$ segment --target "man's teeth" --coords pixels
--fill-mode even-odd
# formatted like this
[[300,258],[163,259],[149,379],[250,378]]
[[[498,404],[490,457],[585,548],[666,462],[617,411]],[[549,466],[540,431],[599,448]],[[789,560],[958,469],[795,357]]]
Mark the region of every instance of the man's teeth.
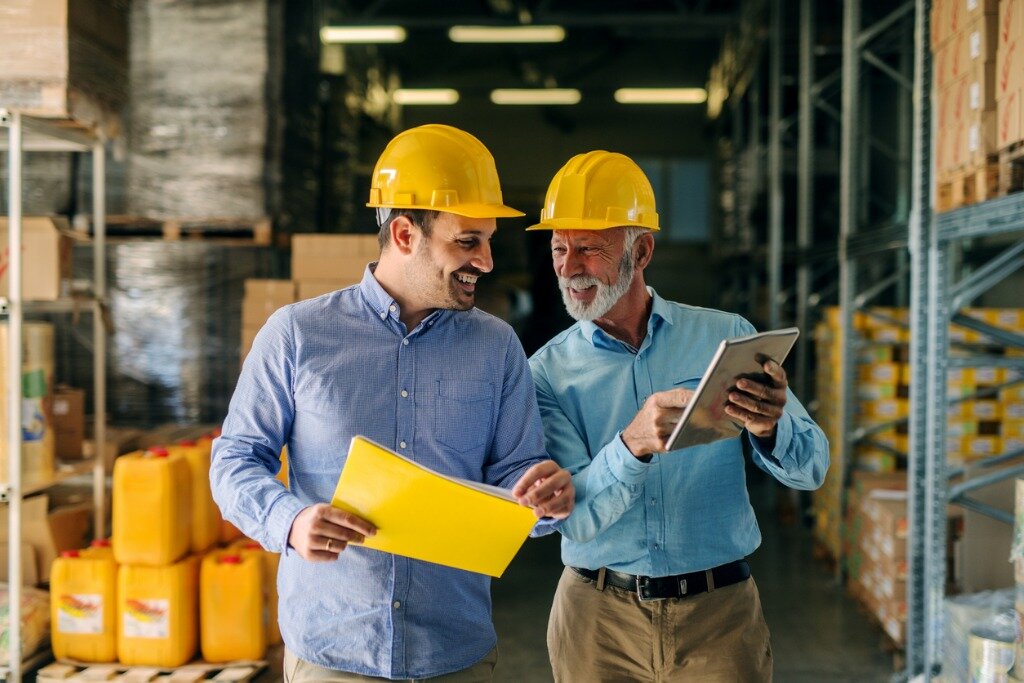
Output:
[[462,273],[455,273],[456,278],[461,282],[468,284],[475,284],[479,276],[475,276]]

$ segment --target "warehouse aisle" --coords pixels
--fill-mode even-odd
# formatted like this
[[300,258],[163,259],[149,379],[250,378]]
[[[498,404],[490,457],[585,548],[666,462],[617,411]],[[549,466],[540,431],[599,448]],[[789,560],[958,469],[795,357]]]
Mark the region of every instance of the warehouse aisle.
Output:
[[[811,559],[812,542],[809,530],[793,525],[783,527],[775,522],[774,499],[781,490],[770,480],[754,472],[749,486],[765,540],[751,561],[768,623],[772,631],[776,683],[786,683],[887,681],[892,672],[892,656],[880,650],[881,633],[862,615],[825,566]],[[549,605],[561,570],[556,537],[528,540],[503,579],[494,582],[494,617],[499,636],[499,661],[495,679],[496,683],[538,683],[551,680],[545,641],[545,631]]]

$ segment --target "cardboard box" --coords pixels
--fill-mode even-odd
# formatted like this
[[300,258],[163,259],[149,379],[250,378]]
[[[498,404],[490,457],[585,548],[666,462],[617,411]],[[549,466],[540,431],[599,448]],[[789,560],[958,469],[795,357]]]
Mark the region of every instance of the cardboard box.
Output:
[[[72,274],[72,250],[74,242],[79,238],[71,231],[67,221],[61,218],[41,217],[24,217],[22,223],[22,298],[26,300],[55,300],[66,294],[67,284]],[[9,296],[8,221],[7,217],[0,217],[0,296]]]
[[52,406],[53,424],[56,441],[56,458],[70,460],[82,459],[83,455],[83,444],[85,436],[85,390],[59,385],[55,389]]
[[303,300],[312,298],[338,290],[358,283],[360,279],[350,280],[337,279],[339,280],[303,280],[297,282],[298,296],[299,300]]
[[[104,456],[105,470],[108,474],[112,472],[114,461],[118,456],[138,449],[140,439],[146,434],[141,429],[113,427],[107,426],[105,436],[105,448]],[[83,446],[83,453],[85,458],[92,458],[96,456],[96,448],[92,434],[88,433]],[[94,425],[89,424],[89,430]]]
[[1024,96],[1024,90],[1016,90],[1009,93],[997,102],[997,146],[1001,149],[1011,145],[1024,138],[1024,114],[1022,114],[1022,96]]
[[[36,586],[40,581],[38,571],[39,566],[34,545],[22,541],[21,546],[21,563],[22,584],[26,586]],[[0,545],[0,581],[7,582],[9,578],[9,545],[5,542]]]
[[997,114],[996,110],[975,112],[969,117],[966,123],[966,133],[964,154],[966,158],[966,163],[973,167],[986,163],[988,157],[998,152],[997,137]]
[[[31,546],[34,550],[39,580],[43,582],[49,581],[52,562],[61,551],[80,548],[86,545],[92,514],[91,502],[58,508],[52,511],[48,511],[49,500],[47,495],[31,496],[23,500],[21,513],[22,521],[22,542]],[[6,544],[8,537],[8,506],[0,506],[0,544]]]
[[964,38],[961,47],[964,51],[962,59],[968,69],[985,62],[992,62],[995,58],[999,39],[998,24],[998,14],[994,13],[978,15],[971,19],[964,32]]
[[1000,46],[996,56],[996,76],[997,100],[1024,88],[1024,73],[1021,73],[1024,68],[1024,38],[1014,38],[1004,46]]
[[377,259],[379,251],[376,235],[299,234],[298,234],[292,237],[292,279],[297,281],[310,280],[339,280],[360,281],[368,263]]
[[972,66],[967,74],[968,90],[967,103],[967,115],[973,115],[983,111],[995,111],[997,102],[996,73],[996,61],[994,59]]
[[1024,38],[1024,0],[1000,0],[998,12],[999,47],[1007,46],[1011,41]]
[[246,279],[245,284],[245,294],[242,304],[242,323],[243,327],[259,329],[274,312],[284,306],[295,302],[295,284],[289,280],[278,280]]
[[0,44],[5,47],[0,53],[0,100],[6,106],[42,116],[71,117],[87,123],[104,123],[111,132],[116,132],[118,116],[126,101],[128,78],[128,18],[127,3],[104,0],[35,0],[34,2],[4,2],[0,24]]

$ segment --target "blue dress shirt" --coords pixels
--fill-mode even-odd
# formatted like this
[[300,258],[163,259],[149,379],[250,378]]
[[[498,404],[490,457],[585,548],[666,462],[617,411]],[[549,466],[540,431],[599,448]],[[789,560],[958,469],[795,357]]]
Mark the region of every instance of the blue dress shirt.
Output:
[[[286,646],[298,657],[319,666],[385,678],[423,678],[465,669],[483,658],[497,643],[491,617],[490,578],[482,575],[350,545],[334,563],[309,563],[286,545],[291,525],[300,510],[316,502],[330,502],[353,435],[361,434],[441,473],[509,488],[535,463],[546,458],[540,419],[526,357],[510,326],[481,310],[432,312],[411,333],[400,320],[398,306],[373,277],[371,263],[360,284],[277,310],[258,334],[246,359],[220,437],[214,443],[211,468],[212,492],[225,517],[269,550],[283,553],[278,576],[280,626]],[[275,480],[283,444],[289,447],[289,490]]]
[[551,340],[530,359],[550,455],[572,474],[577,496],[575,510],[562,526],[562,561],[567,565],[593,569],[605,567],[633,574],[663,576],[703,570],[743,558],[759,546],[761,537],[746,488],[742,439],[749,439],[755,464],[792,488],[814,489],[822,484],[829,460],[827,439],[791,392],[770,453],[745,431],[740,437],[653,456],[649,464],[638,460],[626,447],[619,436],[651,394],[679,387],[695,389],[722,339],[753,334],[751,323],[736,315],[666,301],[649,288],[653,301],[646,336],[637,351],[606,333],[592,322],[579,322]]

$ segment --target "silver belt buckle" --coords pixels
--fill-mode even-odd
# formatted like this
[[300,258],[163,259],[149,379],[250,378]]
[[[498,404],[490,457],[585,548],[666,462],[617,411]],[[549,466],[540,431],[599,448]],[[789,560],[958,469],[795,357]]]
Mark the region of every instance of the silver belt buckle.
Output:
[[635,578],[637,595],[640,602],[651,602],[656,601],[660,598],[644,597],[643,590],[646,586],[645,581],[642,580],[647,577],[642,577],[638,574]]
[[687,596],[687,580],[684,578],[678,581],[679,586],[680,596]]

